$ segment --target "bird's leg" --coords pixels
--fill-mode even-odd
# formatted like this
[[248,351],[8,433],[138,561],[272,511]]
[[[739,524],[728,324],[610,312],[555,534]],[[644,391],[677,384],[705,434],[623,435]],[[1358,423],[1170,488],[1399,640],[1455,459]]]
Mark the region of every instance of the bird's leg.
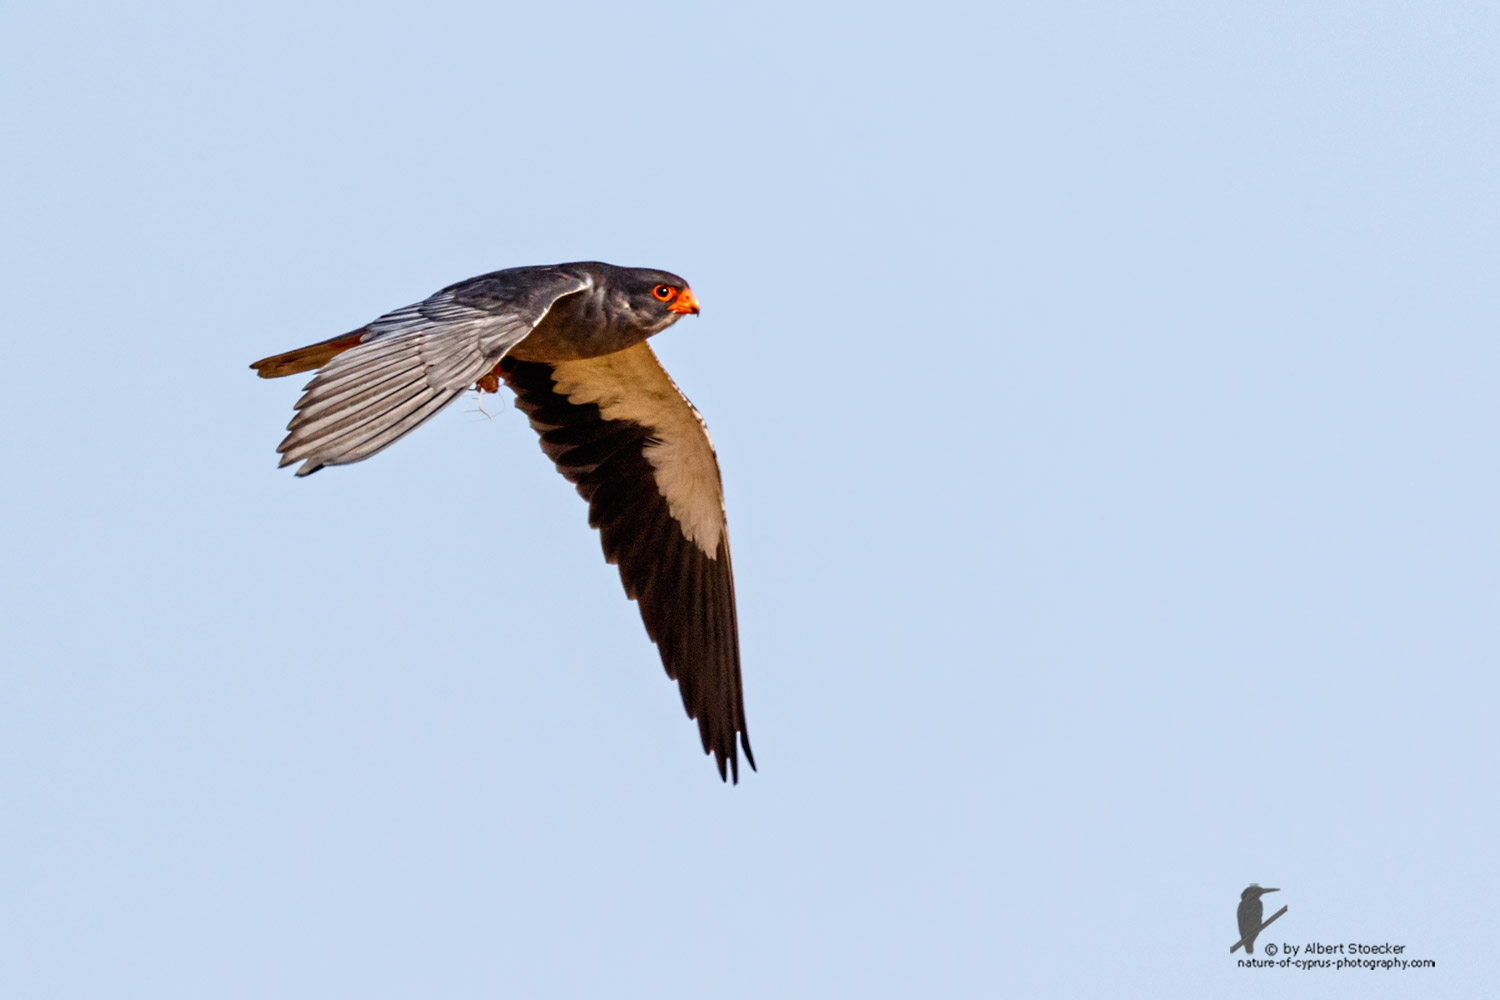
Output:
[[[495,366],[475,383],[474,388],[481,399],[483,394],[488,393],[493,394],[498,393],[500,376],[500,363],[497,362]],[[488,418],[492,418],[483,408],[481,404],[476,406],[479,412]]]
[[498,392],[499,382],[500,377],[499,372],[499,363],[493,369],[478,380],[475,385],[475,389],[481,393],[488,393],[493,394]]

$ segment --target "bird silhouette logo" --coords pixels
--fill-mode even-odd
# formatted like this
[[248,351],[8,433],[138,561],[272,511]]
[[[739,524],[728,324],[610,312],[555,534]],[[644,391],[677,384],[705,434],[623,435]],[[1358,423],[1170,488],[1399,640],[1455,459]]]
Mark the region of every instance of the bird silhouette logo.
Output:
[[1231,953],[1243,946],[1248,954],[1254,954],[1254,944],[1257,937],[1263,930],[1287,911],[1288,907],[1284,905],[1269,919],[1263,921],[1264,906],[1261,897],[1267,893],[1281,891],[1276,888],[1263,888],[1253,882],[1241,893],[1241,901],[1237,909],[1237,921],[1240,938],[1231,948]]

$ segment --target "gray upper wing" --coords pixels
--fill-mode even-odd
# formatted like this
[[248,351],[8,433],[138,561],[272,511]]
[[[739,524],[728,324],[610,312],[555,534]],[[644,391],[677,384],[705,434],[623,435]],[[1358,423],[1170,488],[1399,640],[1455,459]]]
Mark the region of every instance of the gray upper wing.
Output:
[[297,475],[306,475],[326,465],[348,464],[371,456],[409,432],[460,396],[534,329],[558,299],[592,287],[587,276],[551,268],[524,268],[490,274],[451,286],[418,303],[392,311],[369,324],[360,344],[334,357],[318,371],[299,400],[285,440],[278,446],[283,466],[301,461]]

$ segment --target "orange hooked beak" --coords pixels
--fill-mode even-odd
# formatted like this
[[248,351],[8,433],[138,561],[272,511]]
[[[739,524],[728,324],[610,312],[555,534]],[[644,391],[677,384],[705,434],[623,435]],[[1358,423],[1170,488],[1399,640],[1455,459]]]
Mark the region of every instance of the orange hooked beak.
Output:
[[700,311],[699,306],[690,289],[684,287],[673,299],[667,307],[669,311],[679,314],[689,314],[698,315]]

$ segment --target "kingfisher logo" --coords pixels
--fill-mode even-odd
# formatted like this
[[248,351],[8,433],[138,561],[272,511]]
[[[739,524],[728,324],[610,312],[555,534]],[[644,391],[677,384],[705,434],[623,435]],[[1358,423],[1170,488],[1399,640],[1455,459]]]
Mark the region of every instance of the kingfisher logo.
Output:
[[1243,947],[1244,955],[1233,960],[1237,967],[1248,969],[1288,969],[1368,970],[1401,971],[1436,968],[1435,960],[1408,958],[1406,944],[1388,941],[1363,942],[1355,941],[1331,942],[1320,940],[1287,941],[1284,936],[1265,940],[1258,955],[1257,940],[1268,927],[1289,911],[1285,904],[1268,918],[1264,917],[1265,905],[1262,897],[1279,889],[1262,887],[1253,883],[1242,891],[1236,913],[1236,920],[1239,938],[1231,947],[1231,956]]
[[1287,912],[1288,907],[1284,905],[1268,919],[1263,920],[1264,906],[1261,898],[1264,894],[1281,891],[1275,888],[1263,888],[1253,883],[1243,891],[1236,915],[1240,938],[1231,948],[1231,954],[1243,946],[1248,955],[1253,955],[1255,951],[1255,940],[1261,932],[1273,922]]

